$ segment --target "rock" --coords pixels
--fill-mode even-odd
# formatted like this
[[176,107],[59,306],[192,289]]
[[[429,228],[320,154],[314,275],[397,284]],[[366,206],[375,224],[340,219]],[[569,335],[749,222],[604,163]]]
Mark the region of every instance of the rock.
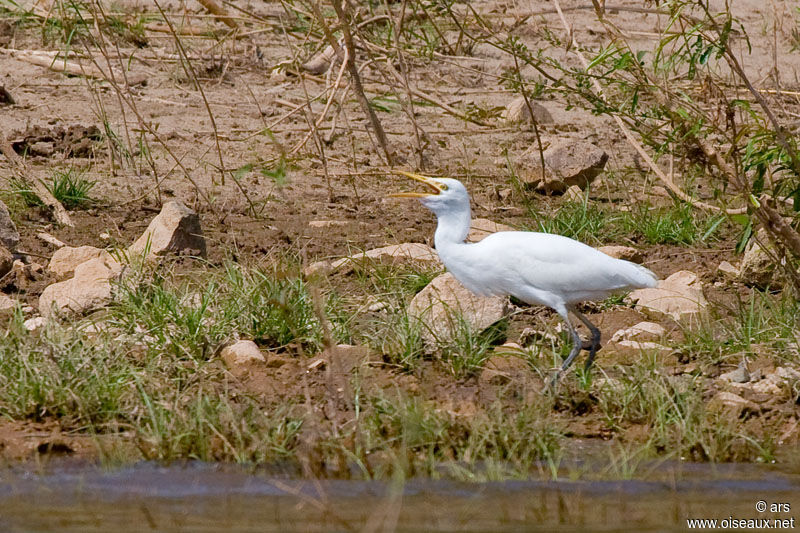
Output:
[[564,192],[563,197],[565,201],[575,203],[583,203],[584,197],[582,189],[577,185],[572,185]]
[[738,418],[746,410],[756,412],[760,411],[756,404],[734,393],[725,391],[720,391],[709,401],[708,408],[710,411],[723,412],[727,412]]
[[392,245],[370,250],[359,256],[352,256],[348,260],[357,260],[366,258],[374,260],[409,261],[416,261],[440,264],[439,256],[432,247],[419,243],[403,243],[398,245]]
[[532,374],[527,362],[521,358],[511,355],[494,355],[485,362],[482,371],[479,377],[479,383],[493,385],[505,385],[512,381],[529,380]]
[[482,331],[505,317],[509,309],[507,298],[494,296],[486,297],[475,295],[464,287],[448,272],[437,277],[413,298],[408,309],[409,316],[420,321],[422,338],[428,348],[435,348],[437,344],[452,341],[458,333],[462,320],[475,331]]
[[766,373],[762,379],[751,384],[738,384],[739,387],[749,387],[753,392],[777,396],[783,395],[785,390],[790,390],[800,382],[800,372],[789,367],[778,367],[772,372]]
[[525,348],[518,343],[512,341],[508,341],[499,346],[495,347],[494,352],[499,355],[514,355],[514,354],[518,355],[521,353],[525,353]]
[[30,282],[36,280],[36,274],[30,265],[26,265],[23,261],[19,259],[12,260],[11,274],[13,277],[15,285],[19,290],[23,290],[27,288]]
[[262,367],[266,363],[266,359],[256,344],[250,340],[241,340],[223,348],[220,353],[221,358],[234,376],[239,377],[243,377],[250,374],[254,368]]
[[336,220],[313,220],[308,223],[309,228],[325,229],[329,228],[348,226],[348,221]]
[[736,369],[729,372],[724,373],[719,376],[719,379],[731,383],[747,383],[752,379],[746,365],[743,361]]
[[627,296],[626,300],[636,303],[637,308],[641,309],[645,314],[655,318],[670,317],[677,321],[692,318],[704,311],[708,305],[703,292],[702,282],[694,272],[684,270],[676,272],[664,280],[659,281],[657,287],[653,288],[638,289],[632,292]]
[[367,308],[367,312],[381,312],[387,310],[389,306],[387,302],[382,302],[378,301],[370,304]]
[[545,173],[545,179],[542,183],[541,160],[538,145],[534,145],[521,155],[518,161],[518,175],[521,181],[528,187],[546,193],[564,193],[571,185],[576,185],[583,190],[601,173],[608,159],[608,154],[595,145],[581,141],[566,141],[558,143],[554,143],[544,151]]
[[47,232],[42,231],[36,233],[37,238],[57,248],[57,249],[66,246],[66,244]]
[[471,228],[467,237],[467,242],[477,242],[493,233],[501,231],[515,231],[515,228],[504,224],[494,222],[490,220],[482,218],[477,218],[472,220],[471,224]]
[[0,200],[0,243],[12,252],[16,251],[17,245],[19,244],[20,236],[7,208],[7,206]]
[[13,254],[4,246],[0,245],[0,277],[4,276],[12,270],[14,262]]
[[15,299],[5,294],[0,293],[0,315],[4,316],[8,316],[13,314],[19,302]]
[[[530,107],[523,96],[519,96],[510,102],[503,111],[502,118],[509,123],[523,123],[527,124],[533,122],[532,117],[534,118],[537,124],[548,124],[553,123],[553,119],[550,113],[546,107],[539,103],[529,99]],[[532,108],[533,114],[530,113]]]
[[34,332],[42,328],[46,325],[47,321],[46,317],[39,316],[32,318],[28,319],[23,322],[23,326],[26,330],[30,332]]
[[46,318],[56,314],[62,314],[73,313],[78,315],[101,308],[111,302],[113,295],[111,282],[119,278],[123,270],[123,266],[114,260],[103,257],[97,257],[78,265],[75,269],[73,278],[50,285],[44,289],[39,299],[39,311]]
[[88,336],[87,337],[94,339],[97,338],[107,331],[113,330],[116,332],[121,332],[115,328],[110,328],[108,324],[103,322],[96,322],[92,321],[92,322],[85,323],[78,325],[78,329]]
[[169,253],[180,254],[185,254],[202,257],[206,256],[206,245],[198,215],[178,201],[171,201],[164,204],[162,210],[153,220],[140,238],[128,248],[128,253],[132,255],[142,255],[148,248],[147,260],[151,260]]
[[783,380],[791,382],[792,381],[800,381],[800,372],[792,368],[788,367],[776,367],[774,374]]
[[778,396],[782,395],[783,392],[781,388],[782,380],[774,374],[770,374],[763,379],[751,385],[750,390],[757,393]]
[[613,343],[613,347],[611,346],[607,347],[607,350],[614,349],[614,351],[629,350],[639,353],[646,351],[656,351],[664,353],[673,351],[670,347],[665,346],[655,342],[645,341],[621,340]]
[[717,273],[726,278],[731,279],[737,279],[740,275],[740,269],[735,266],[727,261],[722,261],[717,268]]
[[644,261],[644,253],[641,251],[629,246],[613,245],[603,246],[596,249],[614,258],[629,261],[640,264]]
[[762,227],[750,241],[745,249],[742,261],[740,266],[739,277],[741,281],[749,285],[760,287],[765,287],[770,286],[774,288],[779,288],[780,284],[775,274],[776,266],[776,262],[774,258],[777,255],[772,246],[766,231]]
[[[11,26],[4,20],[0,26],[0,33],[3,33],[0,37],[0,46],[6,48],[11,41],[11,38],[8,34],[8,30]],[[10,92],[2,85],[0,85],[0,105],[14,105],[16,102]]]
[[50,142],[39,141],[33,143],[28,146],[28,151],[29,155],[34,156],[48,157],[52,155],[55,151],[55,147],[54,143]]
[[308,277],[312,277],[321,274],[328,273],[332,271],[332,261],[323,260],[314,262],[303,268],[303,272],[304,276]]
[[73,276],[76,267],[81,264],[91,259],[101,257],[107,261],[113,261],[113,257],[106,251],[95,247],[89,246],[72,247],[64,246],[54,253],[47,268],[60,281],[67,279]]
[[352,269],[354,265],[370,260],[375,261],[389,261],[396,263],[408,261],[426,263],[436,266],[442,266],[438,255],[432,247],[419,243],[403,243],[370,250],[361,254],[357,254],[334,261],[317,261],[306,267],[303,271],[306,276],[311,276],[320,272],[331,272],[346,269]]
[[530,346],[534,344],[546,343],[555,344],[561,342],[557,335],[531,327],[525,327],[520,334],[519,339],[519,343],[524,346]]
[[654,342],[663,338],[666,332],[664,328],[660,325],[652,322],[641,322],[629,328],[616,331],[612,336],[611,341],[616,342],[624,340],[646,342]]

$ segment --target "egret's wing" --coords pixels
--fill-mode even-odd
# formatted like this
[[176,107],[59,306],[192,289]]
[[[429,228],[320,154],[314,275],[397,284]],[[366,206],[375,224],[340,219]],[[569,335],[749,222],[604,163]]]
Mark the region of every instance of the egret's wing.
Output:
[[491,235],[474,246],[479,253],[482,270],[489,285],[496,289],[493,293],[506,292],[517,295],[520,288],[526,287],[539,291],[544,291],[561,295],[568,301],[594,298],[601,295],[630,287],[633,283],[635,265],[614,259],[580,242],[557,235],[528,232],[502,232]]

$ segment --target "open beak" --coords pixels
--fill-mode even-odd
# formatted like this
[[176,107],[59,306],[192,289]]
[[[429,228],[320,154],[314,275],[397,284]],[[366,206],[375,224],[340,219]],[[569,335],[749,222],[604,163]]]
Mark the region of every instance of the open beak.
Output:
[[425,176],[400,170],[394,170],[393,172],[419,182],[427,186],[430,190],[426,192],[402,192],[390,194],[387,197],[400,198],[423,198],[440,194],[444,190],[441,184]]

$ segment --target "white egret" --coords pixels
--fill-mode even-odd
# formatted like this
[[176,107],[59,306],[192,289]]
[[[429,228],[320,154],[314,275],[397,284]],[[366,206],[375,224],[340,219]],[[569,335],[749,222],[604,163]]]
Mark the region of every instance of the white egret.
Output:
[[479,295],[512,296],[529,304],[547,306],[556,311],[565,322],[573,340],[572,349],[552,381],[569,368],[584,345],[570,320],[569,311],[588,327],[592,334],[585,369],[590,369],[600,344],[600,331],[576,307],[579,303],[589,300],[602,300],[615,293],[655,286],[658,278],[650,270],[634,263],[614,258],[576,240],[554,234],[518,231],[505,231],[492,234],[477,243],[465,243],[471,224],[470,197],[465,187],[458,180],[446,178],[433,178],[402,171],[394,172],[425,184],[429,190],[425,192],[402,192],[389,195],[398,198],[417,198],[437,216],[437,225],[434,238],[436,251],[447,269],[469,290]]

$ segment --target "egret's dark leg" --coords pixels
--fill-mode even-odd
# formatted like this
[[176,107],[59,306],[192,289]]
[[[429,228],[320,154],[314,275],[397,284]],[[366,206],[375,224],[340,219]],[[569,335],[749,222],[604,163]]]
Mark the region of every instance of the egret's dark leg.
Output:
[[570,333],[573,342],[571,350],[568,356],[564,361],[561,367],[552,377],[549,384],[551,389],[553,389],[563,372],[567,370],[580,352],[582,348],[582,341],[579,335],[573,326],[569,318],[568,312],[565,308],[563,312],[560,310],[556,310],[563,319]]
[[571,323],[567,315],[565,315],[564,319],[572,338],[573,342],[572,348],[569,355],[564,361],[561,368],[561,372],[565,371],[570,367],[574,360],[580,352],[582,348],[582,340],[576,330]]
[[597,352],[600,347],[601,336],[601,332],[594,324],[589,321],[587,317],[572,307],[570,311],[584,323],[589,329],[591,333],[591,342],[589,348],[589,355],[584,366],[587,371],[591,368]]

